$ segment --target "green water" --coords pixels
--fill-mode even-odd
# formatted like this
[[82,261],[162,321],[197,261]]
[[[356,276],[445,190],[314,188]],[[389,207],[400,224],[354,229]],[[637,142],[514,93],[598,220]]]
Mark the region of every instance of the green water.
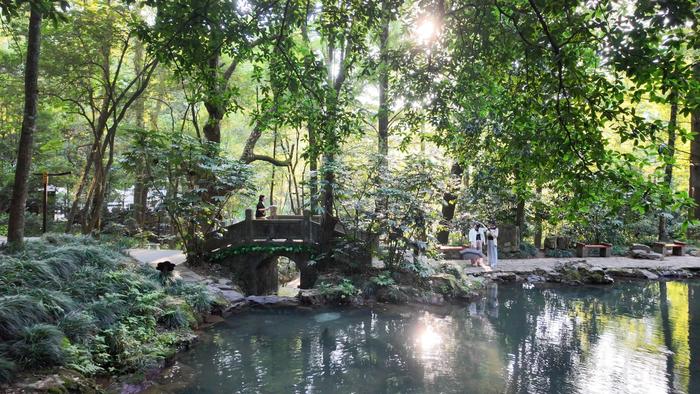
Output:
[[610,287],[534,287],[530,285],[491,287],[485,300],[466,306],[426,310],[415,307],[305,311],[261,311],[235,316],[209,330],[193,349],[178,356],[175,366],[153,391],[184,393],[588,393],[700,393],[700,282],[669,282],[665,283],[620,283]]

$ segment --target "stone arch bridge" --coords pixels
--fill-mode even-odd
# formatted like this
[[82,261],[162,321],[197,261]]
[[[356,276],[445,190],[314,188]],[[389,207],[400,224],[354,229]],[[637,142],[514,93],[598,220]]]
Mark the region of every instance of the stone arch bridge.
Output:
[[278,289],[277,259],[281,256],[287,257],[294,262],[300,272],[300,288],[312,288],[318,276],[317,270],[312,258],[318,251],[321,229],[320,218],[312,216],[307,209],[303,215],[276,215],[274,209],[271,210],[270,218],[259,220],[253,218],[253,209],[246,209],[245,220],[225,227],[218,231],[208,234],[205,239],[205,247],[210,260],[226,267],[231,271],[243,291],[248,295],[274,294]]

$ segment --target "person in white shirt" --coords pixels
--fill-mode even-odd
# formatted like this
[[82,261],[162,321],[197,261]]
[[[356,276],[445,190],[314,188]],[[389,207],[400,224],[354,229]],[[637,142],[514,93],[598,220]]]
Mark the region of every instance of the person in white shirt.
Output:
[[497,267],[498,261],[497,240],[499,231],[495,223],[496,222],[491,222],[488,229],[486,233],[488,263],[491,268]]

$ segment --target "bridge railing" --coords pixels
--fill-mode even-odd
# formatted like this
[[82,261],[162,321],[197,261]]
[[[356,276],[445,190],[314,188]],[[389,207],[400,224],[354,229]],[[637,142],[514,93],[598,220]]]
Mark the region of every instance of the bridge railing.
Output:
[[320,235],[320,225],[312,220],[311,211],[305,210],[303,216],[281,215],[275,215],[271,218],[258,220],[253,218],[253,209],[247,209],[245,213],[245,220],[225,227],[219,231],[207,235],[205,242],[206,251],[213,251],[222,248],[245,244],[264,243],[317,243]]

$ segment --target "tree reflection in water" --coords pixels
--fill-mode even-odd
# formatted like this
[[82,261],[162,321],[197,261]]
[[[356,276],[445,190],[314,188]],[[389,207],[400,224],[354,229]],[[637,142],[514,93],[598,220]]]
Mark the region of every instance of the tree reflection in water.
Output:
[[700,318],[700,283],[688,282],[620,283],[612,287],[536,287],[524,290],[518,286],[501,286],[499,293],[499,317],[491,320],[501,335],[500,341],[508,359],[508,392],[587,392],[600,393],[623,392],[638,393],[675,392],[700,393],[698,385],[698,361],[700,326],[696,323]]
[[326,314],[318,311],[263,311],[235,316],[208,331],[209,339],[202,340],[193,350],[178,356],[177,361],[195,369],[192,382],[163,381],[162,391],[214,393],[227,392],[409,393],[414,392],[474,393],[675,392],[700,393],[700,283],[669,282],[665,283],[623,283],[610,287],[575,287],[491,286],[483,301],[467,306],[429,310],[406,306],[370,309],[345,309]]

